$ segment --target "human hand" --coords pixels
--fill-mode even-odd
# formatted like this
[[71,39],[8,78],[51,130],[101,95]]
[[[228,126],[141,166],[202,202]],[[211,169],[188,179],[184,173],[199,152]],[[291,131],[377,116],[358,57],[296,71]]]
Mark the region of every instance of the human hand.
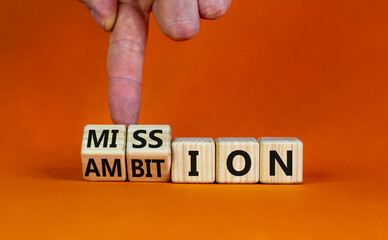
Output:
[[112,31],[110,39],[110,43],[107,62],[109,83],[109,100],[110,114],[114,123],[119,124],[136,124],[138,120],[141,100],[141,87],[143,60],[147,37],[149,17],[151,10],[162,32],[170,38],[176,41],[181,41],[193,38],[199,30],[200,22],[200,18],[207,19],[216,19],[222,16],[227,10],[232,0],[81,0],[92,13],[99,25],[106,31]]

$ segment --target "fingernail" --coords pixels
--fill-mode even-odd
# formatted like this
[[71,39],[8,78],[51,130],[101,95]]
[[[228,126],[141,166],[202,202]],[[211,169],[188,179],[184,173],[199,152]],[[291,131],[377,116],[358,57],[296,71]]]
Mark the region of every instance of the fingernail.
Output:
[[91,14],[92,14],[96,21],[100,26],[101,28],[105,30],[105,25],[100,16],[93,10],[91,10]]

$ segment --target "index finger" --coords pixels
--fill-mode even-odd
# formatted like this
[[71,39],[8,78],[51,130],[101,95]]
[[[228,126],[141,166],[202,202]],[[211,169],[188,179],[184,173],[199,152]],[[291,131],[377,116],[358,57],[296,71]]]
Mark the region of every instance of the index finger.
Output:
[[141,100],[141,85],[143,61],[148,29],[148,14],[140,9],[138,5],[134,3],[120,3],[118,6],[118,13],[116,23],[111,35],[107,61],[109,84],[109,104],[111,117],[114,123],[119,124],[136,124],[138,120]]

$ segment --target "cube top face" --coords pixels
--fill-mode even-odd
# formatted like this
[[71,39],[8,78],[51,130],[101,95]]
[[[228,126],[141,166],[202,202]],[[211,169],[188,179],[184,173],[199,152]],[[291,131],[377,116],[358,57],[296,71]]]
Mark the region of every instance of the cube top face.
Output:
[[126,154],[127,160],[128,177],[129,181],[169,181],[171,173],[171,128],[167,125],[131,125],[128,127],[127,142],[127,150]]
[[84,129],[81,151],[81,154],[86,155],[116,155],[121,154],[125,152],[126,140],[126,125],[86,125]]
[[257,140],[260,142],[262,142],[268,144],[286,144],[284,143],[293,144],[302,144],[302,143],[299,139],[292,137],[262,137]]
[[276,138],[270,137],[263,137],[258,139],[260,146],[260,182],[264,183],[281,184],[286,184],[301,183],[303,180],[303,144],[298,138],[288,138],[280,137]]
[[166,133],[171,134],[171,129],[169,125],[129,125],[128,128],[128,132],[130,132],[132,133],[137,130],[140,129],[150,130],[161,129],[165,132],[162,133]]
[[211,138],[175,138],[172,144],[172,182],[177,183],[213,183],[215,180],[215,141]]
[[216,138],[216,181],[219,183],[257,183],[259,180],[259,142],[254,138]]
[[171,155],[171,130],[170,126],[166,125],[130,125],[128,128],[128,132],[127,136],[128,140],[127,148],[127,152],[130,152],[132,157],[141,157],[150,156],[150,157],[161,154],[159,152],[164,152],[167,154]]
[[173,144],[176,143],[209,143],[214,144],[214,140],[211,138],[199,138],[192,137],[194,138],[182,137],[178,137],[180,138],[176,138],[173,140]]
[[125,150],[126,140],[126,125],[87,125],[84,129],[81,151],[82,169],[83,177],[85,180],[96,181],[122,181],[126,180]]
[[236,143],[257,143],[256,139],[252,137],[219,137],[221,138],[216,138],[215,142],[218,144]]

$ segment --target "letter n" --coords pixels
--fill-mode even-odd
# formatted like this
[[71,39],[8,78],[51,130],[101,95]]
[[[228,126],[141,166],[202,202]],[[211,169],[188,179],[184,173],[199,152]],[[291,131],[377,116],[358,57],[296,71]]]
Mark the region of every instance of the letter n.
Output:
[[286,166],[281,158],[277,152],[278,151],[272,150],[270,152],[270,176],[275,176],[275,160],[276,160],[283,171],[287,176],[292,176],[292,151],[287,151],[287,166]]

